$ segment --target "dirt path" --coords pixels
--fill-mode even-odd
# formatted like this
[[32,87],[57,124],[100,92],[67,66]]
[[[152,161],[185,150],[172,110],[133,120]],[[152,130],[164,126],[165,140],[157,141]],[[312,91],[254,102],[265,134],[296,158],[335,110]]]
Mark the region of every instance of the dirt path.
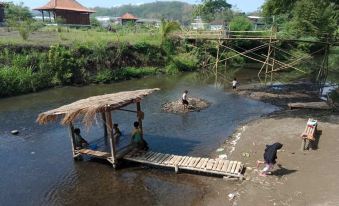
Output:
[[[318,132],[319,140],[317,149],[304,152],[300,151],[301,140],[298,137],[304,129],[308,117],[305,115],[286,112],[285,113],[257,120],[239,129],[235,136],[240,137],[229,159],[234,159],[243,161],[248,166],[245,174],[247,180],[237,187],[236,191],[239,195],[229,202],[232,205],[339,205],[339,176],[337,172],[339,169],[339,156],[338,152],[339,144],[339,116],[334,114],[324,115],[319,120]],[[263,152],[266,144],[270,144],[275,142],[280,142],[284,145],[282,149],[278,154],[278,162],[281,166],[275,166],[272,174],[265,178],[258,176],[258,172],[255,167],[256,160],[262,159]],[[231,143],[237,137],[233,137],[224,146],[228,151],[232,147]],[[245,153],[249,153],[249,157],[246,157]],[[311,115],[316,118],[317,114]]]

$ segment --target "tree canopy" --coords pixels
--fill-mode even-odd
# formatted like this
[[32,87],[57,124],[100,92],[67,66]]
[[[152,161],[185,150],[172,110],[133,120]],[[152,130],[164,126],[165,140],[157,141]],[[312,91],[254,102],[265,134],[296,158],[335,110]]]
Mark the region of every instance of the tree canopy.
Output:
[[29,8],[24,6],[23,2],[17,5],[13,3],[8,3],[7,6],[6,10],[5,8],[5,13],[6,19],[14,21],[20,21],[31,20],[32,18],[32,13],[31,13]]
[[194,14],[197,16],[200,16],[203,20],[207,21],[211,21],[215,19],[216,19],[217,16],[221,17],[223,13],[229,11],[229,10],[231,7],[231,5],[225,0],[201,0],[201,4],[197,5],[195,8]]
[[333,35],[338,28],[339,13],[337,0],[266,0],[263,6],[263,14],[268,17],[276,16],[278,20],[282,25],[283,29],[286,33],[297,37],[306,36],[311,36],[320,38],[324,36],[324,35],[329,36]]
[[139,18],[151,18],[162,19],[162,18],[179,21],[183,24],[189,24],[192,18],[193,6],[187,3],[175,1],[168,2],[156,1],[158,2],[149,3],[138,5],[125,5],[117,7],[106,8],[97,7],[93,9],[97,12],[92,15],[95,16],[113,16],[117,17],[122,15],[127,12],[131,13]]

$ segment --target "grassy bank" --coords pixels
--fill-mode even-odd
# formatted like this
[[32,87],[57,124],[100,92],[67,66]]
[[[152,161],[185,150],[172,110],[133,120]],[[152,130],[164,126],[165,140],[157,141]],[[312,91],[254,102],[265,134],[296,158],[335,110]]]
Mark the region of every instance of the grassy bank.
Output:
[[20,36],[19,31],[12,30],[8,31],[9,30],[0,27],[0,44],[13,45],[33,45],[48,46],[56,44],[69,45],[83,44],[90,45],[102,44],[115,43],[128,43],[134,45],[134,44],[145,43],[158,46],[160,45],[160,37],[159,32],[155,31],[135,30],[120,30],[116,32],[111,32],[103,30],[85,29],[83,30],[79,29],[75,29],[64,27],[57,27],[54,26],[50,27],[46,27],[36,31],[30,33],[27,40],[25,40]]

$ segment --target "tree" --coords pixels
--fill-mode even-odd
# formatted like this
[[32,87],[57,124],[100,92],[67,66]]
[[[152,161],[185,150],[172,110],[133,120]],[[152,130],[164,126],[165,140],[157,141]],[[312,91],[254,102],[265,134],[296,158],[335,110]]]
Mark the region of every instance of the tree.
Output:
[[13,3],[9,3],[6,5],[8,5],[6,9],[5,10],[6,14],[5,12],[6,19],[13,21],[23,21],[32,20],[32,14],[29,9],[29,8],[24,6],[23,3],[16,5]]
[[283,30],[288,34],[298,37],[305,36],[309,36],[321,38],[325,33],[327,37],[328,36],[334,35],[339,23],[339,14],[338,5],[335,0],[267,0],[263,6],[263,14],[268,17],[276,16],[278,20],[282,20]]
[[162,20],[160,28],[161,42],[162,46],[167,39],[169,34],[174,31],[181,30],[181,27],[179,23],[175,21]]
[[237,16],[230,22],[229,26],[231,30],[236,31],[248,31],[252,29],[252,24],[251,22],[247,17],[243,16]]
[[197,5],[195,8],[194,15],[196,16],[200,16],[203,20],[207,21],[211,21],[215,19],[216,17],[217,16],[226,12],[231,8],[231,5],[226,2],[226,0],[202,0],[201,4]]

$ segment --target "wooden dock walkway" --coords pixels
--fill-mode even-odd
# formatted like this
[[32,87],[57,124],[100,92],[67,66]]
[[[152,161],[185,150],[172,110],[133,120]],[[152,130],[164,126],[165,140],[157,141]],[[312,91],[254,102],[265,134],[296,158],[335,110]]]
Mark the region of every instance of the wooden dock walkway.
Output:
[[197,172],[201,172],[207,174],[211,174],[220,175],[226,177],[234,177],[238,178],[242,180],[243,176],[242,172],[244,167],[243,163],[236,161],[225,160],[219,159],[214,159],[198,157],[186,156],[182,156],[170,154],[159,153],[150,151],[143,151],[133,150],[125,155],[122,159],[134,162],[162,167],[170,168],[174,168],[177,173],[179,170],[184,170]]

